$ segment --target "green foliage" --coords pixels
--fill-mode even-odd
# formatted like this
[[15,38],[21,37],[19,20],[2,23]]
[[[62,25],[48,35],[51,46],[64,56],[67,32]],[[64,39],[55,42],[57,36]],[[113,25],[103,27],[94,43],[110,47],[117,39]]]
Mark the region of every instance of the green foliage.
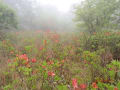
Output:
[[3,87],[4,90],[8,90],[12,89],[12,86],[10,84]]
[[118,61],[114,61],[116,60],[113,61],[109,64],[106,66],[110,69],[109,74],[111,79],[114,80],[118,80],[120,77],[120,62]]
[[109,50],[112,54],[114,59],[119,59],[120,57],[119,58],[120,49],[120,45],[119,47],[120,42],[118,41],[120,41],[120,37],[119,32],[99,32],[95,34],[90,36],[86,42],[85,44],[85,48],[88,50],[92,51],[96,51],[102,48],[105,48],[105,50],[108,49],[109,49]]
[[65,85],[59,85],[58,87],[57,85],[57,90],[68,90],[67,86]]
[[15,11],[11,8],[6,5],[0,1],[0,30],[4,29],[17,28],[17,19],[15,13]]
[[107,29],[111,29],[115,27],[117,27],[118,24],[111,22],[116,20],[117,13],[116,15],[117,10],[119,10],[120,6],[119,8],[120,0],[84,0],[81,4],[76,7],[76,11],[75,12],[76,16],[76,20],[78,23],[78,27],[79,27],[84,30],[86,30],[91,33]]

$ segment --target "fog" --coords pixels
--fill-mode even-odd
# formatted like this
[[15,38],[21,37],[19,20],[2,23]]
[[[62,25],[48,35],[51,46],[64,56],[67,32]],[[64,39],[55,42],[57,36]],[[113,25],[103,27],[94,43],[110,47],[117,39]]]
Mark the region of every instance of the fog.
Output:
[[120,0],[0,0],[0,90],[120,90]]
[[19,29],[30,30],[41,30],[39,29],[43,30],[64,31],[73,31],[75,28],[75,23],[73,22],[74,14],[73,15],[74,10],[74,6],[79,3],[80,3],[80,0],[4,0],[5,4],[6,3],[15,10],[18,17],[19,27]]

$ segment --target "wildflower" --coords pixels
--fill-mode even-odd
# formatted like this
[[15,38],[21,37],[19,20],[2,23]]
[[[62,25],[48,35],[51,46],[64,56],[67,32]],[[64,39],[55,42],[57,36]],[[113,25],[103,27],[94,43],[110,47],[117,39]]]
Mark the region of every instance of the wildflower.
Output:
[[93,32],[93,35],[96,35],[96,32]]
[[12,52],[11,50],[10,54],[14,54],[13,50]]
[[72,84],[75,90],[75,88],[78,88],[77,81],[77,79],[72,79]]
[[94,88],[98,88],[97,84],[94,82],[92,84],[93,89]]
[[32,60],[32,63],[35,63],[37,61],[34,57]]
[[48,33],[50,33],[50,30],[45,31]]
[[84,60],[84,63],[87,64],[87,60]]
[[66,61],[62,60],[61,62],[64,63]]
[[39,49],[40,51],[43,50],[43,47],[40,47]]
[[63,65],[59,63],[58,65],[61,66]]
[[29,63],[25,66],[29,68],[31,67]]
[[59,37],[59,35],[58,34],[54,34],[53,37],[53,38],[58,39]]
[[32,74],[34,75],[38,72],[35,70],[31,72],[33,73]]
[[47,43],[47,40],[44,40],[44,45],[48,44]]
[[42,66],[41,62],[40,65],[41,66]]
[[110,32],[106,32],[105,35],[108,36],[110,35]]
[[50,71],[48,72],[48,76],[50,76],[54,77],[55,75],[55,73]]
[[86,85],[85,84],[81,84],[80,87],[80,88],[85,89],[86,87]]
[[26,65],[30,62],[26,61],[25,64]]
[[1,42],[4,44],[7,42],[4,40]]
[[109,68],[110,71],[114,69],[110,68]]
[[11,62],[10,58],[9,60],[8,58],[8,63]]
[[48,59],[52,57],[51,55],[50,55],[45,58]]
[[53,61],[49,61],[48,64],[49,65],[54,64],[54,62]]
[[58,41],[60,40],[55,40],[56,43],[60,42]]
[[47,68],[45,67],[47,66],[42,66],[43,69]]
[[41,31],[42,30],[37,30],[36,33],[40,33]]

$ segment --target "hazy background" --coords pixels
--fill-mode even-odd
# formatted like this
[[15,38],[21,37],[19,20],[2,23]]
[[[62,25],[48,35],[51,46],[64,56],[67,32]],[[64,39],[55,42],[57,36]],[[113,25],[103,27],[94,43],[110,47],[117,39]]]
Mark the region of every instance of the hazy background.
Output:
[[19,23],[19,29],[34,30],[38,30],[38,29],[45,30],[49,30],[66,31],[71,31],[75,29],[75,23],[73,21],[74,16],[73,11],[74,6],[82,1],[80,0],[4,0],[5,4],[6,3],[13,8],[14,8],[17,14]]

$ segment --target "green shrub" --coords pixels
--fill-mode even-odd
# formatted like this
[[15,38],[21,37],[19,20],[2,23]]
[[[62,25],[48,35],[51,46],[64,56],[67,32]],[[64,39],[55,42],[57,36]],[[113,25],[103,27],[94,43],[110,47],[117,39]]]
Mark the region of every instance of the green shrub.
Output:
[[120,51],[120,37],[119,32],[98,32],[98,33],[91,35],[88,40],[85,44],[85,47],[87,50],[94,51],[98,50],[102,48],[106,48],[109,49],[112,54],[114,59],[120,59],[119,55]]

